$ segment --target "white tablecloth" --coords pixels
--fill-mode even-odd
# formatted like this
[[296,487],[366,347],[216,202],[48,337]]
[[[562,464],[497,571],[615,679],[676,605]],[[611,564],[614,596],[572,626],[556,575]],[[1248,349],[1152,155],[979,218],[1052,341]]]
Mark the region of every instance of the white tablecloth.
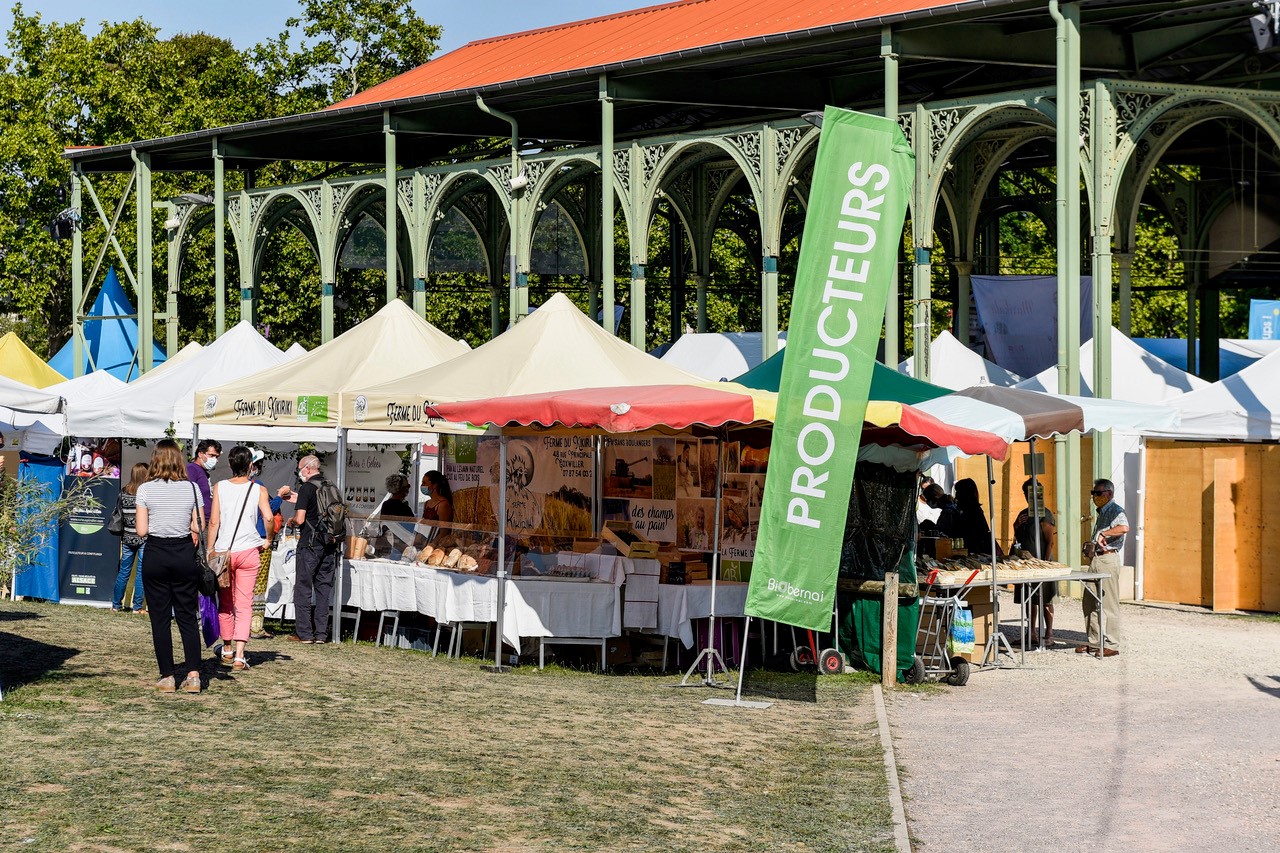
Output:
[[411,612],[418,610],[416,590],[416,572],[412,564],[387,561],[344,560],[344,588],[346,605],[370,611],[399,610]]
[[[475,575],[404,563],[380,560],[344,561],[346,605],[374,611],[390,609],[423,613],[447,624],[496,621],[498,578]],[[617,584],[594,581],[522,580],[517,577],[508,581],[504,611],[503,639],[519,652],[521,637],[611,637],[621,635],[620,596]]]
[[[709,617],[711,610],[711,585],[708,580],[684,585],[660,584],[658,588],[658,634],[680,639],[686,648],[692,648],[694,644],[693,620]],[[716,617],[741,617],[745,615],[744,610],[748,584],[743,582],[719,581],[716,588]]]
[[513,579],[508,587],[504,617],[504,639],[518,648],[518,637],[554,637],[601,638],[619,636],[621,632],[621,621],[619,587],[611,583],[522,580],[518,577]]

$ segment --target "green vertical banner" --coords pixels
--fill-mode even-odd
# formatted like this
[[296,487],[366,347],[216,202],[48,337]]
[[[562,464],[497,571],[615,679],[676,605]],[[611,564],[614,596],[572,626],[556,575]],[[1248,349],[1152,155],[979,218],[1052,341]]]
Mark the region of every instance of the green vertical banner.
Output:
[[901,236],[914,173],[912,149],[895,120],[827,107],[824,113],[797,272],[758,537],[746,606],[746,614],[815,630],[827,630],[831,626],[837,575],[863,420],[890,287],[901,250]]

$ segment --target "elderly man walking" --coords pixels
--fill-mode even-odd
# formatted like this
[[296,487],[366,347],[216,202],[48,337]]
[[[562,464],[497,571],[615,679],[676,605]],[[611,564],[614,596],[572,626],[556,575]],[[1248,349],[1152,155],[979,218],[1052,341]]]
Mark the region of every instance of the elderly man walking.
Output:
[[[1101,606],[1108,645],[1104,650],[1104,656],[1114,656],[1119,654],[1113,639],[1120,634],[1119,603],[1119,579],[1122,563],[1121,553],[1130,527],[1124,510],[1114,499],[1114,484],[1108,479],[1097,479],[1090,494],[1098,513],[1092,531],[1093,555],[1091,565],[1091,571],[1108,575],[1102,582],[1102,599]],[[1086,593],[1082,598],[1083,611],[1086,622],[1088,644],[1076,647],[1076,652],[1081,653],[1097,649],[1103,639],[1099,624],[1099,603]]]

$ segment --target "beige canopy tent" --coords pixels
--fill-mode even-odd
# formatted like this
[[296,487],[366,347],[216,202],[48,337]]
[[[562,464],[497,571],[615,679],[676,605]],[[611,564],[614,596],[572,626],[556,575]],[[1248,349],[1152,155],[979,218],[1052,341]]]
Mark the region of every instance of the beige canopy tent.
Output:
[[579,310],[564,293],[557,293],[507,332],[452,361],[379,384],[373,382],[351,383],[342,390],[340,424],[346,428],[419,431],[425,428],[424,407],[431,404],[585,388],[654,385],[707,385],[706,380],[644,353],[600,327]]
[[320,347],[276,366],[223,385],[196,392],[197,422],[201,424],[228,424],[266,426],[296,426],[337,429],[339,393],[349,389],[374,385],[403,376],[407,371],[434,366],[468,352],[467,344],[452,338],[420,317],[406,303],[395,299],[370,318]]

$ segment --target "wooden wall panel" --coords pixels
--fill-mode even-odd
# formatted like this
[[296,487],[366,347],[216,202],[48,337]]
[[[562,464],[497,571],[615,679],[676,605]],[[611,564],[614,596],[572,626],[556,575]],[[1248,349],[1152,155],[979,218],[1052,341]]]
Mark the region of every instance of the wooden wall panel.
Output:
[[1150,441],[1147,452],[1144,554],[1144,598],[1156,601],[1166,601],[1206,606],[1211,603],[1211,588],[1206,589],[1204,520],[1206,516],[1204,475],[1204,453],[1200,444],[1187,442],[1164,442]]
[[[1144,562],[1146,599],[1234,609],[1280,612],[1280,483],[1280,445],[1254,443],[1148,441],[1147,459],[1146,530]],[[1234,464],[1234,474],[1220,499],[1230,499],[1230,508],[1215,513],[1214,471],[1223,462]],[[1221,531],[1222,516],[1232,517],[1232,531]],[[1218,552],[1215,564],[1215,531],[1216,527]]]

